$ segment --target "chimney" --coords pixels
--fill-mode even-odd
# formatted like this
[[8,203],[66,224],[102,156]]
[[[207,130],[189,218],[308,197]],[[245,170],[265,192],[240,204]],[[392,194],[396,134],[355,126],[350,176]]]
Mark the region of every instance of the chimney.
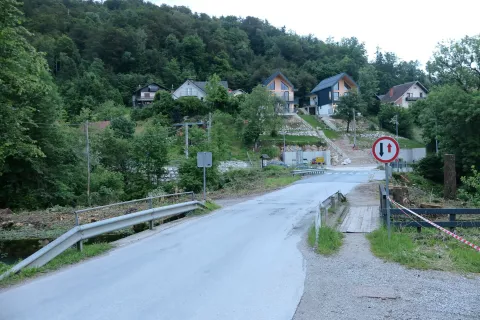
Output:
[[389,95],[391,97],[393,97],[393,88],[390,88]]

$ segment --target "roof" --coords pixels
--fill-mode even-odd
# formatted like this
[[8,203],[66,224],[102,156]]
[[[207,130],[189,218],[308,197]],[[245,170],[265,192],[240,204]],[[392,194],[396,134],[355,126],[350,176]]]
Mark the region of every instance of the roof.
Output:
[[279,75],[284,78],[284,79],[287,83],[287,84],[293,88],[294,88],[294,86],[289,80],[282,72],[278,71],[276,71],[266,79],[264,80],[262,84],[265,86],[266,86],[274,79]]
[[346,73],[341,73],[326,79],[322,80],[311,92],[312,93],[331,87],[344,77],[346,77],[353,83],[358,87],[357,83]]
[[[203,91],[206,92],[206,86],[207,82],[205,81],[192,81],[193,83]],[[227,89],[228,91],[228,82],[226,81],[220,81],[220,85]]]
[[[418,81],[413,81],[407,83],[401,84],[390,88],[388,92],[380,98],[382,102],[386,102],[387,103],[391,102],[395,102],[407,92],[409,88],[410,88],[415,84],[422,88],[427,94],[428,90]],[[390,95],[391,90],[392,91],[392,95],[390,97]]]
[[381,101],[385,95],[376,95],[377,99]]
[[164,91],[168,91],[169,90],[165,87],[156,83],[150,83],[142,87],[137,88],[134,92],[134,93],[138,93],[137,92],[152,85],[156,85],[157,86],[161,89],[166,90]]

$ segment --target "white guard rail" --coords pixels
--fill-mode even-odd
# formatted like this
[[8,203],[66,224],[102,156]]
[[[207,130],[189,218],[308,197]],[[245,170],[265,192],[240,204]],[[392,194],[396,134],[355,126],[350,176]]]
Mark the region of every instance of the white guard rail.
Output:
[[314,223],[316,240],[315,241],[315,248],[318,243],[319,232],[320,227],[321,229],[322,224],[326,226],[328,217],[328,208],[332,207],[337,210],[339,203],[346,200],[345,196],[339,191],[330,196],[325,200],[319,204],[319,209],[316,213]]
[[150,209],[145,210],[100,221],[82,225],[75,227],[65,233],[58,238],[17,264],[8,271],[0,276],[0,280],[13,273],[17,273],[24,268],[31,267],[41,267],[78,242],[90,238],[106,233],[138,224],[166,217],[182,214],[199,208],[202,204],[196,200],[188,202]]

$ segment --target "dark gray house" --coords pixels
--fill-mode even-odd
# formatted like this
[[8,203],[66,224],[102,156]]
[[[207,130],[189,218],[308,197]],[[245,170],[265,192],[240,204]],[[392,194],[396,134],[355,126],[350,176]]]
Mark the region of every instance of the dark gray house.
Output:
[[133,93],[132,98],[132,103],[133,107],[141,107],[148,104],[152,103],[154,99],[156,92],[161,91],[168,91],[168,89],[156,83],[152,83],[148,85],[143,87],[140,87]]
[[359,89],[357,84],[347,73],[341,73],[321,81],[311,92],[307,97],[310,97],[309,113],[315,115],[329,115],[334,114],[337,103],[341,96],[346,95],[352,89]]

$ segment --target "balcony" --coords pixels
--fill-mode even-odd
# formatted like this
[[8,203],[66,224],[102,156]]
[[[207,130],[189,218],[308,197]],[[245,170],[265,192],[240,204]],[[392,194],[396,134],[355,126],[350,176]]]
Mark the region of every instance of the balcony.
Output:
[[425,99],[425,97],[416,97],[408,96],[410,97],[406,97],[406,101],[415,101],[423,99]]
[[273,91],[273,92],[275,95],[283,100],[288,103],[294,103],[294,94],[292,93],[288,93],[288,95],[285,94],[286,91],[282,92],[277,91]]

